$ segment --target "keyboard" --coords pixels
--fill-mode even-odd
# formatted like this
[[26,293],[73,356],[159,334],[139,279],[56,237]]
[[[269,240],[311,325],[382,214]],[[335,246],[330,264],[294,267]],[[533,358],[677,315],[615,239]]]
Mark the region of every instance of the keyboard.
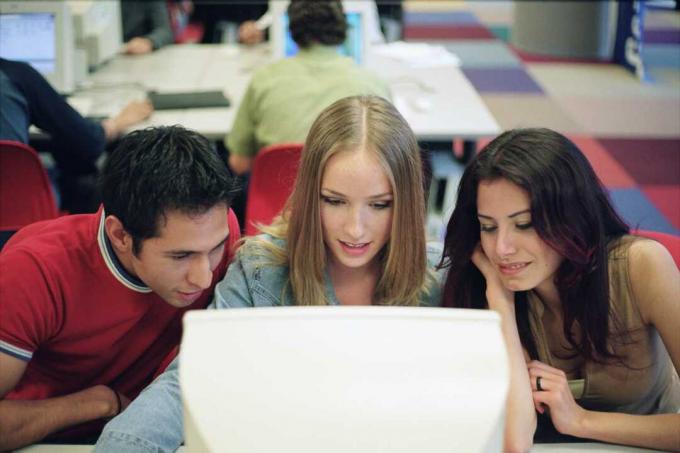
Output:
[[219,107],[229,107],[230,103],[229,99],[225,97],[222,91],[215,90],[215,91],[184,92],[178,93],[161,93],[154,91],[149,92],[147,95],[155,110],[183,109],[194,108]]

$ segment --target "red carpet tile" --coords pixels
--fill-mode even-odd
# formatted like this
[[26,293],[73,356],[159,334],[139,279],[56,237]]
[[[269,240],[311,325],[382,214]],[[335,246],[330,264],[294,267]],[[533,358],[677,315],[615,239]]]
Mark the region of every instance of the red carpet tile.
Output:
[[675,227],[680,229],[680,185],[645,185],[640,188],[646,196],[668,220]]
[[603,146],[625,169],[639,185],[680,185],[680,138],[670,139],[651,139],[598,139]]
[[580,58],[560,57],[545,55],[534,54],[523,51],[513,46],[509,45],[508,47],[513,51],[522,62],[527,63],[573,63],[596,64],[611,64],[611,61],[592,58]]
[[485,27],[481,26],[455,25],[437,26],[433,25],[421,26],[412,25],[405,28],[405,39],[409,40],[428,39],[496,39],[494,35]]
[[596,173],[604,185],[609,188],[630,188],[636,185],[634,180],[628,173],[603,147],[598,141],[590,137],[580,136],[569,136],[574,143],[585,155],[594,169]]

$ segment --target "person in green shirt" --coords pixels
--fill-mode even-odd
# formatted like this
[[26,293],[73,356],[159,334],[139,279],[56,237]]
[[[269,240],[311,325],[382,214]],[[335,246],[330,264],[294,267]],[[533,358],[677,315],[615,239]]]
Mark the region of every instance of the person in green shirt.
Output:
[[232,130],[224,142],[229,152],[229,165],[235,173],[241,175],[249,172],[255,155],[262,147],[278,143],[303,142],[313,121],[325,107],[342,98],[355,95],[375,95],[390,99],[390,94],[387,85],[370,72],[358,66],[352,59],[338,54],[337,46],[345,41],[347,25],[340,0],[321,2],[310,0],[292,0],[288,8],[289,26],[293,39],[301,50],[295,56],[270,64],[255,73],[239,106]]

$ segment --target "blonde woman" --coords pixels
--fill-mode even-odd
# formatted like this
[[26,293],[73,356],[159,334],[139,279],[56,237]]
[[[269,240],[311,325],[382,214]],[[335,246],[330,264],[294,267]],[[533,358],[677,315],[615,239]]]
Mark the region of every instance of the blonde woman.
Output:
[[[424,225],[425,213],[421,164],[416,140],[408,125],[395,108],[381,97],[347,97],[326,108],[313,124],[307,139],[294,190],[283,213],[271,226],[263,228],[265,234],[246,239],[228,276],[218,286],[215,303],[219,307],[236,307],[282,305],[420,305],[438,305],[439,294],[428,275]],[[436,250],[429,250],[432,260],[436,259]]]
[[[342,98],[323,111],[313,124],[306,141],[294,190],[283,212],[271,226],[263,228],[264,234],[246,239],[223,281],[218,284],[213,303],[214,308],[292,305],[439,305],[440,292],[433,269],[441,255],[437,250],[426,246],[424,226],[425,202],[420,155],[414,135],[406,122],[388,101],[374,96]],[[97,445],[96,451],[174,451],[182,442],[182,412],[176,359],[168,370],[135,400],[127,410],[107,425]]]

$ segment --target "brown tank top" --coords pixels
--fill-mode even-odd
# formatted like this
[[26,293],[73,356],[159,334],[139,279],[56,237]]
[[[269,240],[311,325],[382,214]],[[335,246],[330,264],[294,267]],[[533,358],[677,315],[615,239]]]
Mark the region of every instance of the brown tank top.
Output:
[[[579,372],[582,379],[570,380],[569,384],[576,400],[586,409],[593,410],[634,414],[673,413],[680,411],[680,381],[666,349],[656,329],[644,323],[631,287],[628,269],[628,254],[631,244],[635,241],[644,239],[632,236],[626,236],[611,244],[609,250],[609,263],[610,293],[613,315],[610,319],[610,332],[614,332],[610,346],[613,352],[624,358],[626,366],[616,363],[599,363],[585,360]],[[536,344],[539,360],[555,367],[542,321],[544,309],[543,302],[532,291],[529,295],[529,323]],[[629,335],[618,335],[625,330]]]

